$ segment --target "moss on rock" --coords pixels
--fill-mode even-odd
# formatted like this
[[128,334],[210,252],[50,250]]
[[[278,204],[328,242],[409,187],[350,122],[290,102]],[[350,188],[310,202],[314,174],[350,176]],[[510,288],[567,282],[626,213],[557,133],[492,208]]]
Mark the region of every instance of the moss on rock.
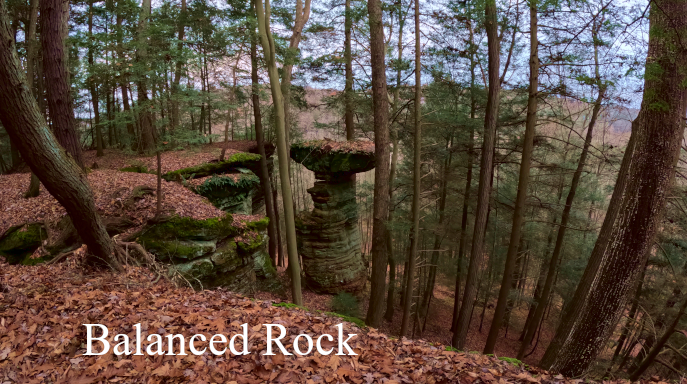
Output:
[[353,148],[338,148],[340,143],[326,140],[302,142],[292,144],[290,152],[291,158],[315,173],[318,179],[327,180],[341,178],[353,174],[367,171],[374,168],[375,158],[374,153],[367,150],[357,150]]
[[239,230],[233,226],[231,214],[224,217],[201,220],[197,220],[192,218],[174,216],[165,221],[151,225],[144,229],[138,236],[138,242],[145,247],[149,244],[153,244],[157,241],[164,240],[174,240],[211,241],[233,236],[239,233]]
[[190,188],[196,193],[207,198],[215,207],[229,213],[245,214],[248,215],[252,213],[252,204],[253,196],[259,187],[260,181],[258,177],[251,171],[245,171],[248,173],[240,173],[228,175],[215,175],[206,180],[202,184]]
[[166,173],[161,177],[168,181],[177,181],[181,179],[187,179],[192,176],[197,178],[220,174],[228,173],[241,167],[247,168],[255,171],[259,165],[260,155],[256,154],[240,152],[234,154],[224,161],[218,162],[207,163]]
[[22,263],[42,244],[42,240],[47,237],[46,231],[41,223],[30,223],[13,227],[6,231],[4,235],[0,238],[0,255],[5,256],[9,264],[17,264]]

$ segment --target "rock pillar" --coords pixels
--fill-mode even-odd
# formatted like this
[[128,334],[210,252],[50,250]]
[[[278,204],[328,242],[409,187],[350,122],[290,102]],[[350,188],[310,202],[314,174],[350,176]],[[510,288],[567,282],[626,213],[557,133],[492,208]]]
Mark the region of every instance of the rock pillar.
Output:
[[316,291],[324,293],[354,292],[361,289],[366,279],[366,269],[361,250],[361,240],[358,222],[355,181],[352,176],[356,173],[368,171],[374,167],[374,145],[366,142],[336,142],[325,140],[293,144],[290,156],[296,161],[315,173],[316,180],[313,187],[307,190],[315,203],[312,211],[299,213],[296,220],[299,253],[303,261],[303,269],[307,286]]

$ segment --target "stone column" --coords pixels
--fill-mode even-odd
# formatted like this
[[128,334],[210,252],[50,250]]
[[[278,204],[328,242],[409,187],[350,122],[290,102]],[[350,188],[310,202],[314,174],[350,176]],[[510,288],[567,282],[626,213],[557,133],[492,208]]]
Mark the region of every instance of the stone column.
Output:
[[334,294],[345,291],[354,292],[361,289],[366,280],[366,269],[361,251],[361,240],[358,222],[355,181],[352,176],[356,173],[368,171],[374,167],[374,146],[367,142],[336,142],[325,140],[293,144],[291,148],[291,157],[296,161],[315,173],[316,180],[313,187],[307,190],[315,203],[311,212],[300,212],[296,219],[296,225],[298,240],[298,249],[303,261],[303,269],[307,286],[317,292]]

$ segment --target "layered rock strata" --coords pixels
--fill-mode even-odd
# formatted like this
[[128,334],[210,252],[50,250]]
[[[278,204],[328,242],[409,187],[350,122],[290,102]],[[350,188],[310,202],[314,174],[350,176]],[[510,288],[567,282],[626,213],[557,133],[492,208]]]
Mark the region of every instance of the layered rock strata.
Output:
[[296,224],[299,254],[302,258],[306,284],[317,292],[334,294],[345,291],[354,292],[362,288],[366,279],[366,268],[362,257],[357,206],[355,180],[351,177],[356,173],[368,171],[374,167],[374,147],[371,143],[361,142],[346,142],[342,143],[325,140],[293,144],[291,148],[291,157],[296,161],[315,173],[316,180],[314,186],[307,191],[313,199],[314,207],[311,212],[301,212],[297,215]]

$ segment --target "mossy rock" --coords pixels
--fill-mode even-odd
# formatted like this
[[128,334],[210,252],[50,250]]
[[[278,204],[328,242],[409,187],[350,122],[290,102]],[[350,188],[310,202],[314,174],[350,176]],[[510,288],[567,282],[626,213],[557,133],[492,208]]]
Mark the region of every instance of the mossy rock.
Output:
[[231,214],[221,218],[213,218],[202,220],[198,220],[186,217],[182,217],[174,216],[162,222],[153,224],[144,229],[138,236],[138,242],[147,248],[147,244],[154,244],[159,241],[164,240],[203,241],[209,241],[218,240],[238,234],[239,230],[233,227]]
[[41,259],[29,259],[29,257],[42,243],[43,239],[47,239],[47,234],[41,223],[31,223],[12,227],[0,238],[0,255],[5,256],[9,264],[39,263]]
[[246,226],[246,229],[250,231],[257,231],[259,232],[266,231],[269,223],[269,218],[266,216],[254,221],[244,221]]
[[253,197],[260,185],[260,180],[253,172],[246,170],[247,173],[240,173],[228,175],[215,175],[204,181],[201,185],[191,188],[192,191],[207,198],[214,206],[228,213],[244,214],[248,215],[252,213],[252,205]]
[[157,174],[155,171],[149,170],[146,166],[142,165],[129,165],[131,166],[124,167],[119,169],[119,171],[123,172],[140,173]]
[[202,281],[206,277],[213,273],[214,269],[214,265],[208,256],[204,258],[198,259],[185,263],[176,264],[170,267],[170,274],[177,272],[187,280],[191,282],[195,280]]
[[237,251],[237,246],[233,239],[225,242],[222,246],[218,247],[214,253],[210,257],[210,258],[214,265],[221,269],[225,270],[230,270],[236,267],[241,264],[241,261]]
[[291,144],[290,157],[295,161],[301,164],[315,173],[316,178],[324,180],[334,180],[338,178],[344,179],[348,175],[367,171],[373,169],[375,164],[375,157],[374,152],[365,151],[345,150],[329,149],[328,141],[311,141]]
[[255,172],[259,166],[260,155],[256,154],[240,152],[233,155],[224,161],[207,163],[166,173],[161,177],[168,181],[178,181],[182,179],[187,179],[192,176],[196,178],[228,173],[234,171],[238,168],[247,168]]
[[266,235],[262,233],[254,231],[243,233],[242,240],[237,241],[238,248],[240,253],[244,255],[248,255],[252,254],[261,249],[265,248],[268,239]]

